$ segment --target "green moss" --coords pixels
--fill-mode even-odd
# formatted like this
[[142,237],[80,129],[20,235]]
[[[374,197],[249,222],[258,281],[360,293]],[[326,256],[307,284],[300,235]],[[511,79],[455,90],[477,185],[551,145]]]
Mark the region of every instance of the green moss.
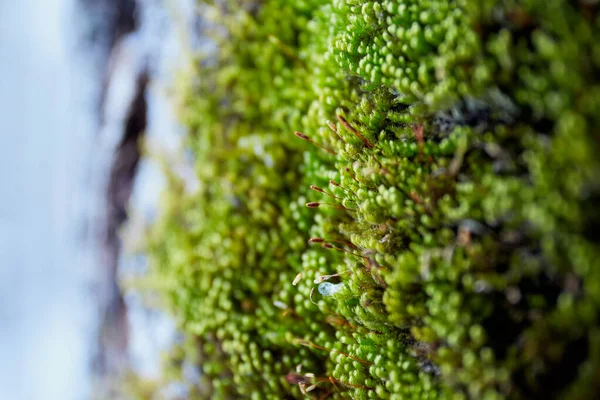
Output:
[[[214,21],[209,32],[219,47],[217,56],[199,57],[181,83],[181,117],[188,129],[187,143],[194,156],[199,189],[190,194],[172,173],[161,217],[147,240],[153,274],[184,332],[202,345],[198,362],[208,389],[198,393],[215,398],[269,398],[302,397],[301,390],[315,386],[308,397],[417,399],[594,398],[599,360],[600,250],[598,244],[600,180],[599,136],[600,112],[600,15],[595,5],[562,1],[409,1],[303,0],[250,2],[231,0],[202,6],[203,14]],[[332,295],[320,295],[317,285],[325,280],[339,285]]]

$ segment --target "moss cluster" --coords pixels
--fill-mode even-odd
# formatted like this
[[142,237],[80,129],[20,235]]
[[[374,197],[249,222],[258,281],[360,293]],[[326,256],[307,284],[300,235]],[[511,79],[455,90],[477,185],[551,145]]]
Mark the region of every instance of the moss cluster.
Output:
[[173,173],[163,206],[163,216],[147,239],[152,271],[182,328],[194,341],[178,358],[191,358],[201,368],[201,390],[194,391],[196,397],[274,399],[303,397],[324,398],[456,399],[595,398],[600,380],[600,212],[596,208],[600,187],[600,12],[595,2],[556,0],[493,1],[489,0],[331,0],[204,1],[200,8],[209,25],[206,32],[218,46],[218,55],[199,56],[180,84],[181,117],[189,132],[187,143],[193,154],[199,189],[190,193]]

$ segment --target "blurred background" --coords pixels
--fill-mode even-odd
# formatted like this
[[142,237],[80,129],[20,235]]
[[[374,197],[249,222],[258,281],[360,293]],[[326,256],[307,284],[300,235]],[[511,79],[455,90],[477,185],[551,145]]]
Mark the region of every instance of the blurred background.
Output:
[[66,399],[111,398],[110,390],[114,377],[129,369],[150,378],[159,374],[160,351],[177,339],[173,324],[165,315],[145,308],[140,298],[120,291],[118,284],[122,277],[144,271],[144,257],[127,251],[120,234],[126,223],[133,242],[142,237],[143,229],[156,217],[156,206],[162,184],[161,173],[153,162],[140,158],[139,141],[166,154],[178,152],[182,129],[176,123],[171,87],[176,71],[185,64],[191,49],[200,45],[195,35],[200,21],[194,19],[193,0],[0,0],[0,175],[2,183],[0,201],[0,399]]

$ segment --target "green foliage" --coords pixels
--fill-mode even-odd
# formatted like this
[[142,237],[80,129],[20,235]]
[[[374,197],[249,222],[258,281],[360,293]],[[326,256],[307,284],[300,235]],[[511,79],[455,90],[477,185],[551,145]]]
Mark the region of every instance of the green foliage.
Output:
[[[186,142],[194,156],[199,189],[190,193],[172,172],[161,218],[147,240],[153,272],[184,331],[200,344],[185,352],[200,366],[205,387],[199,397],[276,399],[306,395],[310,397],[416,399],[595,398],[600,367],[600,248],[598,244],[600,183],[599,139],[600,105],[600,14],[595,3],[533,0],[514,1],[270,0],[259,2],[230,0],[203,4],[203,13],[211,23],[207,32],[219,47],[217,55],[199,56],[180,86],[181,117],[190,132]],[[324,283],[334,284],[332,293],[324,292]]]

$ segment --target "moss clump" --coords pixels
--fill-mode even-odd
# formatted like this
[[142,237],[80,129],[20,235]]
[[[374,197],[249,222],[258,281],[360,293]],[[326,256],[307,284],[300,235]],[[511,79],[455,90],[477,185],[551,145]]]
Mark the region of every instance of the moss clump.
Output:
[[187,352],[201,367],[204,386],[198,397],[276,399],[300,396],[409,399],[595,398],[600,367],[600,248],[598,244],[600,181],[599,134],[600,114],[600,14],[594,3],[558,1],[414,1],[300,0],[255,2],[232,0],[201,5],[219,54],[198,59],[181,84],[182,119],[188,128],[187,144],[194,156],[199,189],[190,194],[173,173],[160,219],[148,240],[152,271],[184,331],[200,344]]

